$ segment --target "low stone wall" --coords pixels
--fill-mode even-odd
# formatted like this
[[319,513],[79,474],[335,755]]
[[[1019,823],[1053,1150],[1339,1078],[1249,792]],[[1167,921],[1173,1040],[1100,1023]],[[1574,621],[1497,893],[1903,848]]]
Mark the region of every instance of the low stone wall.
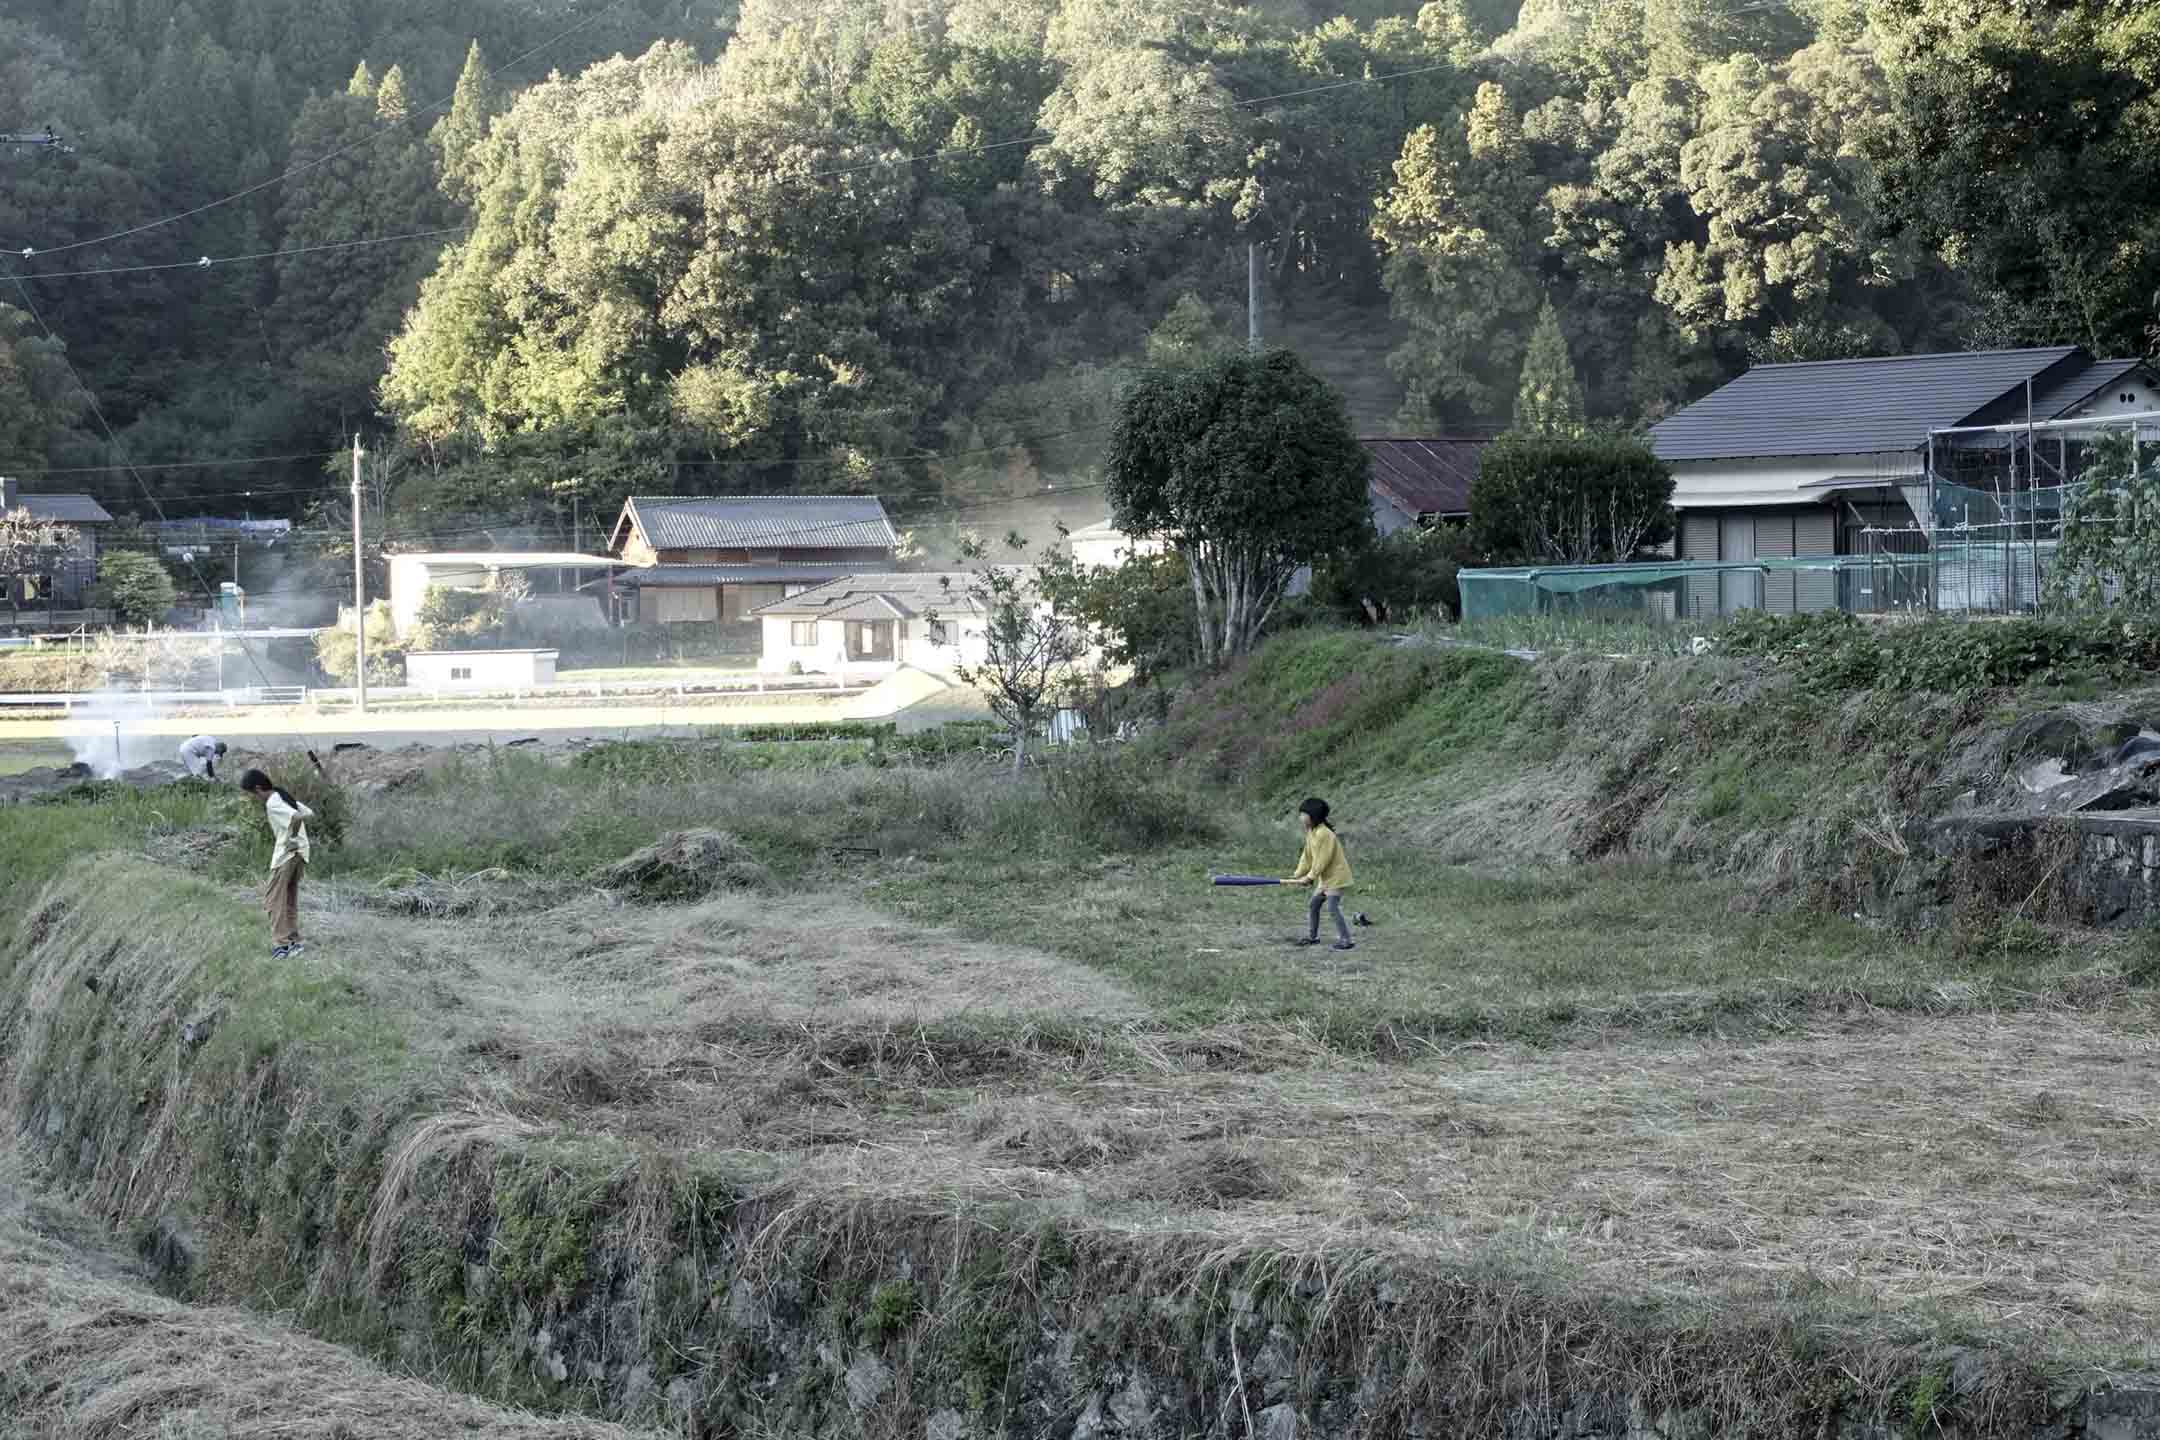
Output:
[[1926,852],[1936,866],[1905,886],[1907,899],[1937,906],[1953,905],[1962,886],[1991,901],[2018,907],[2035,918],[2058,918],[2103,928],[2135,928],[2160,918],[2160,809],[2049,816],[1967,816],[1938,821],[1926,836]]

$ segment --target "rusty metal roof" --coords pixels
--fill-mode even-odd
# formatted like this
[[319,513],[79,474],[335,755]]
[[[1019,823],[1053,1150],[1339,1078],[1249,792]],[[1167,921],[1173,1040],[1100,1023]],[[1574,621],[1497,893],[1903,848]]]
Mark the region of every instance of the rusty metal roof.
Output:
[[1479,455],[1487,441],[1476,437],[1376,437],[1360,440],[1372,459],[1370,485],[1374,491],[1410,517],[1456,517],[1469,515],[1471,488],[1477,473]]

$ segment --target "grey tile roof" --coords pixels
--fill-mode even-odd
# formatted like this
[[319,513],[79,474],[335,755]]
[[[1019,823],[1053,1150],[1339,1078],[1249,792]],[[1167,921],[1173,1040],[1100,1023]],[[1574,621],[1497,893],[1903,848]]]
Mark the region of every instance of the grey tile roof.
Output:
[[1657,455],[1671,461],[1906,451],[1924,447],[1930,429],[1959,425],[2008,396],[2031,378],[2037,390],[2058,385],[2092,365],[2080,349],[2069,347],[1970,352],[1758,366],[1651,428]]
[[968,587],[975,577],[968,572],[899,572],[883,574],[859,574],[846,576],[802,594],[758,608],[753,614],[778,618],[829,618],[869,601],[881,600],[890,604],[903,617],[914,617],[932,610],[948,613],[978,613],[981,607],[968,595]]
[[90,496],[82,494],[32,494],[17,492],[18,507],[28,510],[33,517],[58,523],[75,524],[112,523],[113,517]]
[[896,548],[899,539],[876,497],[834,496],[733,496],[729,497],[633,497],[627,501],[623,520],[634,520],[655,550],[759,548],[798,549]]
[[1470,490],[1476,476],[1480,452],[1488,441],[1461,437],[1376,437],[1360,440],[1372,460],[1370,487],[1408,516],[1463,516],[1470,512]]
[[728,584],[825,583],[853,572],[854,566],[808,563],[755,565],[662,565],[630,568],[619,571],[614,578],[618,586],[661,588],[693,588]]

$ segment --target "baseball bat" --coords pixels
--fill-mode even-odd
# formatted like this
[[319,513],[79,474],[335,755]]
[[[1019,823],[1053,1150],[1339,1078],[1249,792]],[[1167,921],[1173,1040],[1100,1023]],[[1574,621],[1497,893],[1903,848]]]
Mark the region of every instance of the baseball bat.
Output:
[[1212,883],[1217,886],[1273,886],[1281,883],[1277,878],[1251,875],[1218,875],[1212,877]]

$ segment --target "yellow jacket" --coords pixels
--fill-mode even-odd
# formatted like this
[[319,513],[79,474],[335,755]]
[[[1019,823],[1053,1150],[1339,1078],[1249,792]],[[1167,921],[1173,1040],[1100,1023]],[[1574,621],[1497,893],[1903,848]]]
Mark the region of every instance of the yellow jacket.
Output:
[[1314,882],[1323,893],[1337,894],[1353,884],[1352,872],[1340,840],[1332,828],[1325,825],[1315,825],[1307,833],[1297,869],[1291,879],[1291,883]]

